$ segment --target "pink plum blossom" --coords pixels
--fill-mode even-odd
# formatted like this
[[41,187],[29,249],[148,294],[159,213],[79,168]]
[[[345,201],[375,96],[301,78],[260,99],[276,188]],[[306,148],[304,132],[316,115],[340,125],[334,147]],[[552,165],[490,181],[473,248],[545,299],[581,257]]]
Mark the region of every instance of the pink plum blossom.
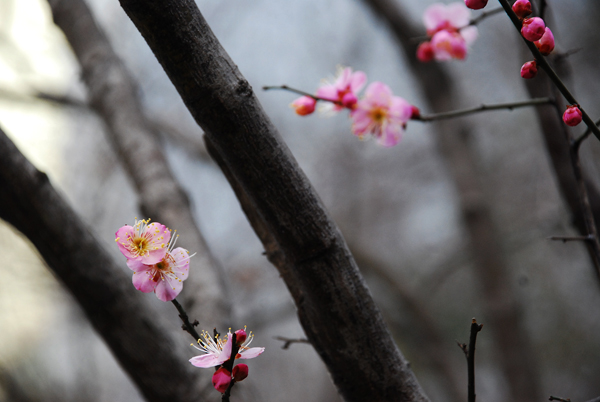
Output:
[[521,31],[524,38],[530,41],[534,42],[542,38],[545,32],[545,23],[541,18],[537,17],[528,18],[523,21],[523,25]]
[[420,61],[429,61],[432,53],[436,60],[441,61],[449,60],[453,58],[463,60],[466,56],[468,51],[468,47],[475,41],[478,35],[477,27],[469,25],[470,19],[470,12],[463,3],[453,3],[446,5],[440,3],[436,3],[427,8],[424,14],[423,20],[428,34],[431,38],[430,44],[420,46],[417,51],[417,56]]
[[362,139],[366,134],[370,134],[377,139],[379,143],[387,147],[395,145],[400,141],[406,123],[410,118],[412,114],[412,108],[410,104],[401,97],[393,96],[389,87],[381,82],[372,82],[367,89],[365,98],[359,101],[356,107],[351,114],[353,122],[353,133]]
[[[221,365],[230,359],[232,350],[232,335],[229,331],[224,339],[219,337],[215,338],[211,336],[208,332],[202,331],[201,337],[198,341],[198,346],[192,345],[197,349],[205,353],[205,354],[191,358],[190,361],[193,366],[205,368],[212,367]],[[248,346],[252,341],[254,336],[251,331],[243,343],[239,346],[239,350],[235,358],[238,359],[249,359],[257,357],[264,352],[265,347],[257,347],[249,348]]]
[[512,8],[515,13],[521,20],[532,13],[532,8],[531,4],[529,0],[518,0],[513,4]]
[[135,260],[128,260],[127,265],[134,273],[132,279],[133,284],[135,288],[145,293],[154,292],[159,299],[166,302],[175,299],[181,291],[183,287],[183,282],[188,278],[190,256],[187,250],[180,247],[173,250],[171,246],[162,260],[155,264],[147,265]]
[[566,110],[563,115],[563,120],[567,125],[572,127],[577,125],[581,123],[582,119],[582,113],[578,106],[579,105],[568,105]]
[[345,108],[353,110],[358,100],[357,95],[364,86],[367,79],[365,72],[359,71],[353,72],[351,67],[339,68],[338,74],[333,82],[325,82],[316,92],[317,97],[337,103],[331,103],[333,111],[340,111]]
[[487,5],[488,1],[489,0],[465,0],[465,4],[468,8],[477,10],[480,9],[484,8]]
[[313,98],[309,96],[302,96],[291,103],[290,106],[294,109],[297,114],[302,116],[314,113],[316,103],[317,101]]
[[232,373],[224,367],[221,367],[213,374],[212,379],[212,383],[214,388],[221,393],[225,393],[229,386],[231,382],[232,378]]
[[555,44],[554,36],[550,29],[546,26],[544,35],[537,41],[534,42],[541,54],[547,56],[554,50]]
[[156,222],[149,225],[150,220],[137,220],[137,217],[133,226],[125,225],[116,232],[116,242],[122,254],[130,260],[138,261],[143,264],[155,264],[159,262],[164,258],[167,251],[167,246],[170,240],[171,234],[169,230],[163,225]]
[[526,79],[530,79],[535,77],[537,74],[538,69],[537,68],[537,64],[535,60],[534,61],[530,61],[525,63],[522,67],[520,73],[522,78]]

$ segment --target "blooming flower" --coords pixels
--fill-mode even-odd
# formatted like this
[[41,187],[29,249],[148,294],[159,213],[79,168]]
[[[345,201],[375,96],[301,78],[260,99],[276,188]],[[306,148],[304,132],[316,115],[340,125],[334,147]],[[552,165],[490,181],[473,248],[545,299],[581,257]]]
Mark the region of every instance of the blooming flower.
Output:
[[488,1],[489,0],[465,0],[465,4],[468,8],[477,10],[480,9],[484,8],[487,5]]
[[541,18],[537,17],[528,18],[523,21],[521,32],[523,36],[526,39],[532,42],[536,41],[541,39],[545,32],[545,23]]
[[325,105],[326,110],[340,111],[344,108],[353,109],[358,100],[357,94],[365,85],[367,78],[365,73],[361,71],[352,72],[352,68],[348,67],[344,68],[339,68],[334,82],[326,82],[316,91],[316,96],[336,103]]
[[538,40],[534,42],[534,43],[540,52],[541,53],[546,56],[550,54],[554,50],[555,44],[554,36],[550,29],[546,26],[544,35]]
[[177,237],[173,237],[169,243],[168,250],[165,254],[164,258],[155,264],[144,264],[140,261],[131,259],[127,261],[128,267],[134,271],[132,281],[136,289],[146,293],[154,292],[159,299],[166,302],[175,299],[182,289],[184,280],[188,278],[190,256],[187,250],[180,247],[173,249]]
[[530,61],[525,63],[522,67],[520,73],[522,78],[526,79],[530,79],[535,77],[537,74],[538,69],[537,68],[537,64],[535,60],[534,61]]
[[430,43],[431,47],[418,48],[417,52],[417,57],[422,61],[429,61],[430,51],[431,50],[436,60],[443,61],[453,58],[460,59],[465,59],[469,47],[476,39],[478,34],[478,29],[474,26],[469,26],[470,18],[470,12],[463,3],[453,3],[446,5],[440,3],[436,3],[427,8],[424,14],[423,19],[428,35],[432,38]]
[[[191,358],[190,361],[193,366],[204,368],[213,367],[221,365],[230,359],[232,350],[232,335],[230,331],[226,335],[225,339],[218,337],[212,337],[207,331],[202,331],[201,337],[198,341],[198,346],[191,344],[197,349],[205,353],[205,354]],[[254,336],[251,331],[246,339],[240,344],[238,354],[234,357],[237,359],[249,359],[257,357],[264,352],[265,347],[257,347],[249,348],[248,346],[252,341]]]
[[163,225],[156,222],[148,225],[150,220],[137,220],[137,217],[133,226],[125,225],[116,232],[116,241],[121,252],[130,260],[138,261],[144,264],[155,264],[159,262],[164,258],[171,235],[170,231]]
[[563,115],[563,121],[569,126],[575,126],[581,123],[582,119],[582,113],[578,106],[579,105],[568,105],[566,110]]
[[353,133],[361,138],[368,133],[378,139],[379,143],[387,147],[395,145],[400,141],[406,123],[410,118],[413,111],[411,105],[401,97],[393,96],[391,91],[388,86],[380,82],[372,82],[367,89],[365,98],[358,102],[356,108],[352,111],[351,115],[353,122]]
[[294,109],[297,114],[302,116],[314,113],[316,103],[317,101],[313,98],[309,96],[302,96],[291,103],[290,106]]

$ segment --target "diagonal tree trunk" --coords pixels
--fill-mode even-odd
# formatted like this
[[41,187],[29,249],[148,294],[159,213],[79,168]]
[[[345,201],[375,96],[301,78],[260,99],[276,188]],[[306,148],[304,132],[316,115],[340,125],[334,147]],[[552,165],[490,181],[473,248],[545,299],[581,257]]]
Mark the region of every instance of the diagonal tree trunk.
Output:
[[[446,161],[458,192],[463,222],[468,233],[472,253],[486,311],[486,318],[493,330],[495,353],[509,386],[510,400],[522,402],[541,400],[539,375],[522,314],[523,308],[517,299],[511,285],[511,276],[493,218],[490,204],[486,200],[485,192],[481,183],[475,153],[470,146],[471,128],[459,120],[439,122],[436,126],[438,144],[441,154]],[[416,58],[417,43],[410,39],[419,36],[419,32],[395,0],[365,0],[366,4],[388,23],[409,63],[410,67],[421,86],[425,99],[433,111],[452,110],[454,100],[462,96],[454,86],[448,72],[438,63],[420,64]]]
[[181,402],[198,401],[198,370],[193,370],[184,355],[180,354],[167,333],[155,323],[159,320],[144,302],[143,295],[131,288],[131,279],[115,263],[72,209],[53,188],[46,174],[37,170],[19,151],[1,129],[0,132],[0,217],[22,232],[35,246],[50,268],[77,300],[95,329],[108,345],[113,354],[147,400],[158,402]]
[[188,196],[172,174],[153,124],[143,113],[134,81],[98,26],[84,0],[49,0],[55,23],[62,29],[80,64],[83,78],[87,87],[91,106],[105,122],[114,148],[139,194],[141,211],[147,217],[160,222],[177,231],[181,238],[178,244],[196,253],[190,278],[186,282],[186,291],[180,296],[190,318],[199,319],[201,324],[210,327],[225,328],[230,324],[230,306],[226,295],[224,273],[209,250],[205,240],[195,223]]
[[427,399],[403,357],[392,340],[338,229],[328,215],[317,195],[263,110],[249,85],[217,40],[192,0],[169,0],[148,2],[144,0],[121,0],[121,5],[140,31],[179,92],[192,115],[203,129],[212,154],[218,157],[220,165],[239,196],[253,212],[254,228],[260,227],[264,232],[257,231],[267,250],[274,245],[285,262],[277,266],[296,303],[300,320],[307,336],[327,366],[340,392],[347,401],[423,401]]

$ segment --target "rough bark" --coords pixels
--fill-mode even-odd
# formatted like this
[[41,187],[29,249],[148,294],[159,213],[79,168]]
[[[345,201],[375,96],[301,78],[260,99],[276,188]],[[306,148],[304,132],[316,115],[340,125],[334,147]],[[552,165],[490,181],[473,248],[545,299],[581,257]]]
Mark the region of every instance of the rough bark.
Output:
[[[463,222],[469,235],[470,249],[474,257],[476,272],[486,310],[486,318],[493,330],[496,355],[509,386],[511,401],[532,401],[541,399],[539,376],[529,338],[524,325],[521,307],[511,286],[511,274],[504,257],[502,246],[493,218],[491,207],[485,196],[485,192],[480,180],[475,153],[470,146],[471,128],[460,120],[439,122],[435,125],[439,150],[447,163],[458,192]],[[415,57],[418,44],[411,40],[420,34],[395,0],[364,0],[368,5],[389,24],[401,47],[431,109],[435,111],[453,110],[453,101],[461,96],[453,86],[450,75],[439,63],[419,63]]]
[[177,231],[180,236],[178,245],[197,253],[193,260],[193,267],[190,277],[186,282],[186,291],[179,297],[190,317],[209,327],[227,328],[230,323],[230,307],[225,291],[225,283],[223,271],[212,255],[203,236],[195,223],[188,196],[174,177],[170,169],[158,137],[155,125],[143,114],[135,83],[122,62],[115,53],[104,34],[96,23],[84,0],[49,0],[55,24],[64,32],[80,64],[83,78],[87,87],[90,105],[106,123],[113,146],[139,194],[140,208],[145,217],[158,221]]
[[144,303],[143,295],[131,288],[131,279],[115,263],[86,226],[52,186],[46,174],[37,170],[19,151],[6,135],[0,129],[0,217],[22,232],[38,250],[50,268],[77,300],[95,329],[107,344],[116,358],[148,401],[164,402],[200,400],[197,396],[198,371],[192,368],[185,357],[180,355],[166,332],[156,325],[156,318]]
[[230,180],[237,183],[285,259],[285,266],[281,273],[296,302],[301,323],[309,339],[327,366],[341,394],[347,401],[423,401],[427,400],[406,362],[392,340],[338,229],[325,211],[315,192],[263,110],[249,85],[217,40],[193,0],[170,0],[151,2],[140,0],[121,0],[122,6],[144,37],[212,146],[214,154],[220,155],[222,167],[227,167]]

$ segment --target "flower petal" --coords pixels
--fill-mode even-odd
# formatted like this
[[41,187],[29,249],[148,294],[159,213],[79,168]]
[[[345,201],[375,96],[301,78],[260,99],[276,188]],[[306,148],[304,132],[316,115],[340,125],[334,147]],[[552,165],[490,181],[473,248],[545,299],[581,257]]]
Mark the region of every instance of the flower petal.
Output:
[[126,225],[118,229],[118,230],[115,234],[117,244],[119,248],[123,255],[129,259],[141,259],[137,254],[133,254],[128,247],[126,247],[129,242],[129,239],[131,239],[135,236],[135,232],[133,226]]
[[249,359],[254,358],[258,356],[264,352],[265,348],[263,347],[253,347],[239,353],[240,356],[237,358],[242,359]]
[[170,277],[166,275],[164,275],[158,282],[155,289],[156,296],[162,301],[170,301],[176,298],[178,294],[182,291],[183,285],[182,281],[174,277]]
[[147,267],[150,269],[144,270],[135,271],[132,278],[132,282],[135,288],[145,293],[153,292],[158,285],[157,281],[153,280],[154,276],[151,267]]
[[217,355],[211,354],[206,354],[204,355],[196,356],[190,359],[189,360],[191,364],[197,367],[205,368],[217,366],[222,364],[224,362],[219,360]]

